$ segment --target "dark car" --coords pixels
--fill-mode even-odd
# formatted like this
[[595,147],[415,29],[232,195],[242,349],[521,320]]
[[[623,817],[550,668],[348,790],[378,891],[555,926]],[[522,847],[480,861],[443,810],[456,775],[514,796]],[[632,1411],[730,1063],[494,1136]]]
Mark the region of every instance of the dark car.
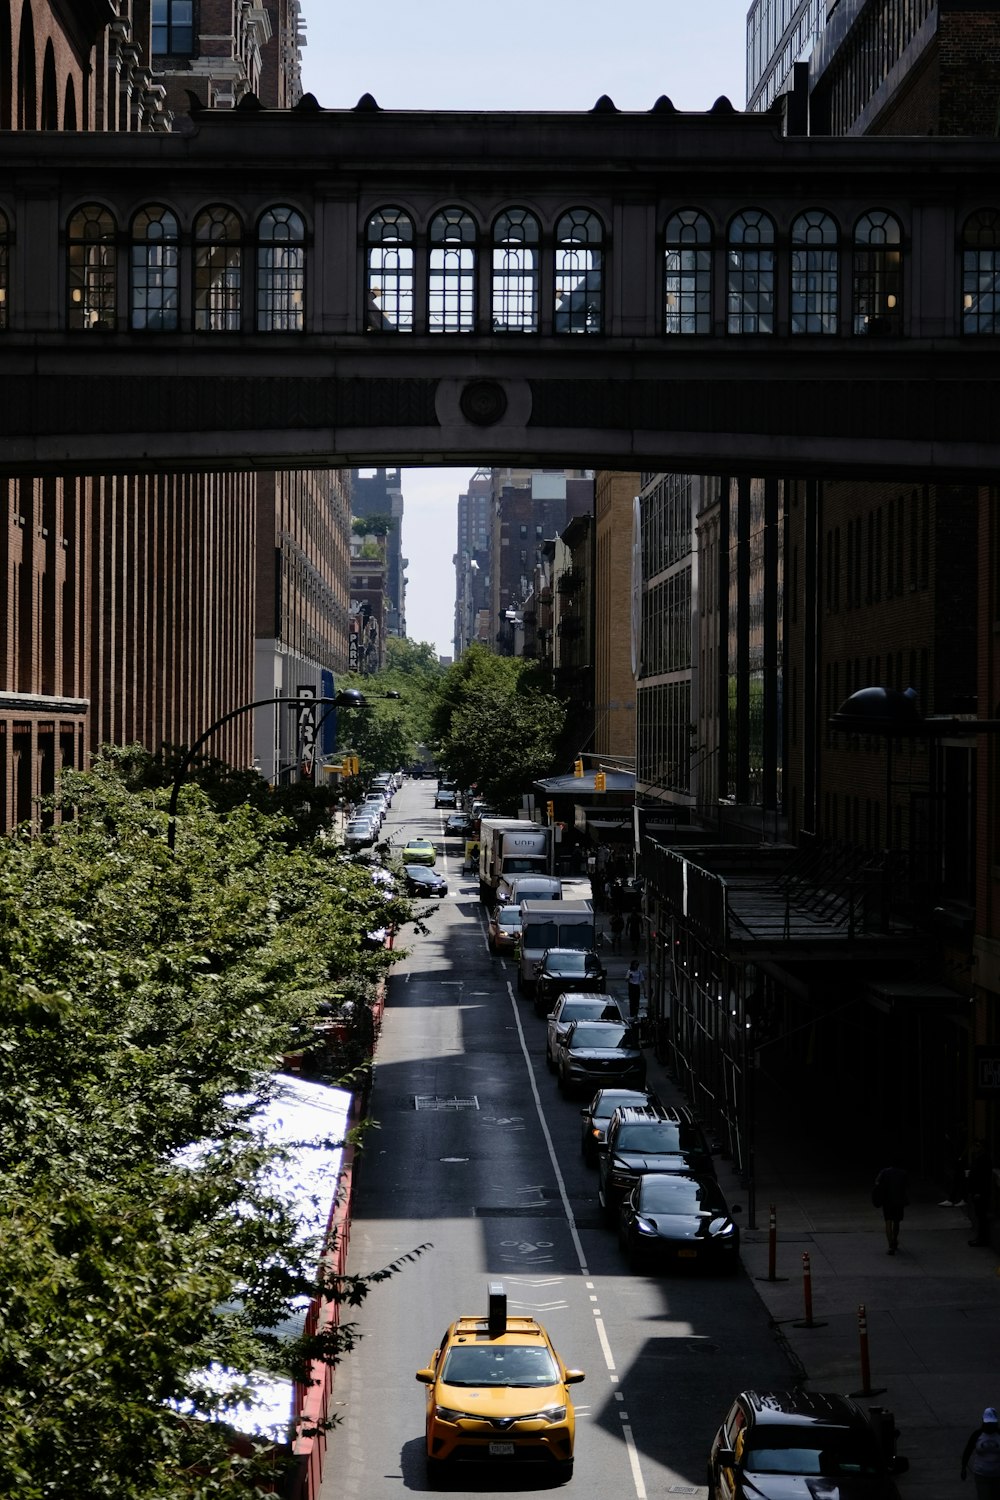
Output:
[[549,948],[535,967],[534,1003],[537,1015],[547,1015],[552,1008],[552,1004],[559,995],[568,992],[580,991],[599,992],[606,988],[606,972],[596,952],[583,949]]
[[456,790],[452,788],[440,787],[436,793],[434,805],[436,809],[457,809],[458,794]]
[[598,1199],[609,1223],[616,1223],[620,1203],[644,1173],[685,1173],[701,1177],[715,1177],[716,1173],[710,1146],[700,1126],[687,1107],[648,1104],[640,1107],[626,1106],[616,1110],[609,1123],[605,1146],[598,1159]]
[[634,1267],[702,1265],[735,1275],[739,1268],[739,1232],[718,1182],[713,1178],[701,1178],[680,1174],[657,1173],[642,1175],[620,1206],[619,1241]]
[[622,1021],[626,1019],[620,1002],[609,993],[569,992],[562,995],[556,1000],[547,1018],[546,1063],[550,1071],[555,1071],[555,1052],[559,1041],[574,1020],[584,1020]]
[[649,1104],[658,1104],[658,1097],[650,1091],[618,1088],[603,1088],[596,1092],[588,1105],[581,1110],[583,1122],[581,1141],[581,1151],[588,1165],[596,1165],[599,1153],[605,1142],[608,1125],[616,1109],[629,1105],[639,1107]]
[[421,897],[433,897],[447,895],[448,889],[446,879],[434,870],[424,865],[406,864],[404,868],[404,877],[407,895]]
[[556,1073],[560,1091],[592,1089],[599,1083],[616,1084],[624,1087],[643,1088],[646,1076],[646,1062],[640,1047],[637,1028],[629,1023],[580,1020],[572,1023],[565,1035],[561,1038],[556,1051]]
[[465,837],[471,833],[471,821],[466,813],[455,812],[448,817],[445,823],[445,832],[446,836]]
[[794,1496],[836,1496],[838,1500],[899,1500],[899,1492],[891,1476],[893,1461],[862,1408],[845,1396],[801,1391],[781,1392],[745,1392],[736,1398],[713,1441],[708,1462],[709,1500],[787,1500]]

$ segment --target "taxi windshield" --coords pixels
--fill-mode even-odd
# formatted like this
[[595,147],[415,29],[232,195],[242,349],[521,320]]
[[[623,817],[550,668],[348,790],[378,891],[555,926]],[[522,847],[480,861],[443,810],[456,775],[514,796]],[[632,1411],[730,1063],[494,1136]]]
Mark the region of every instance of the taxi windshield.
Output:
[[448,1384],[469,1387],[492,1386],[523,1387],[548,1386],[558,1382],[559,1372],[550,1350],[543,1347],[527,1347],[490,1344],[454,1346],[447,1351],[440,1379]]

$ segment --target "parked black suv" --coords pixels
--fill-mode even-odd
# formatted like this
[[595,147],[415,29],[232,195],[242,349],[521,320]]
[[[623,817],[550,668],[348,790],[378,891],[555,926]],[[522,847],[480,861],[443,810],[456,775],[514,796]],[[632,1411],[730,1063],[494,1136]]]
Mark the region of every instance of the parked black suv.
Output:
[[652,1103],[645,1106],[625,1106],[615,1110],[608,1125],[605,1145],[598,1158],[598,1198],[608,1223],[617,1223],[621,1202],[642,1174],[661,1172],[679,1172],[713,1179],[716,1175],[711,1149],[702,1129],[688,1108]]
[[891,1476],[907,1467],[905,1459],[895,1458],[893,1438],[877,1432],[867,1412],[850,1399],[838,1394],[806,1392],[745,1391],[735,1399],[713,1442],[708,1459],[708,1489],[711,1500],[780,1500],[793,1494],[834,1495],[870,1500],[899,1500],[899,1491]]

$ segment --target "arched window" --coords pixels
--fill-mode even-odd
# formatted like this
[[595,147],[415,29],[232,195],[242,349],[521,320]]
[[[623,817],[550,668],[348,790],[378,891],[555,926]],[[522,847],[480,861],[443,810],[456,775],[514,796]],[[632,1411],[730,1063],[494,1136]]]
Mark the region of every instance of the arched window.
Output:
[[451,207],[436,214],[431,223],[429,239],[429,332],[434,333],[472,332],[475,328],[476,224],[470,214],[462,208]]
[[538,279],[540,231],[537,219],[528,210],[514,208],[504,211],[496,221],[493,234],[492,293],[492,327],[495,332],[537,332],[539,322]]
[[0,331],[6,330],[8,326],[9,255],[10,237],[9,223],[5,215],[0,211]]
[[603,258],[604,236],[603,226],[597,215],[585,208],[576,208],[563,215],[557,224],[555,240],[555,295],[554,326],[557,333],[601,334],[603,325]]
[[711,225],[704,215],[693,209],[685,209],[673,215],[667,222],[665,230],[665,298],[664,331],[668,334],[707,334],[711,332]]
[[268,209],[261,217],[258,227],[256,305],[256,327],[258,332],[275,332],[302,331],[304,327],[304,223],[302,217],[288,205]]
[[116,227],[112,214],[97,205],[91,204],[78,209],[69,222],[67,241],[68,253],[68,327],[73,330],[114,330],[117,316],[117,260]]
[[775,283],[774,226],[768,215],[758,210],[746,210],[735,216],[729,227],[727,279],[727,331],[733,334],[771,334],[774,330]]
[[196,218],[194,228],[194,331],[239,331],[241,327],[242,295],[242,227],[239,217],[232,211],[218,204],[202,211]]
[[366,234],[367,278],[367,298],[366,325],[369,330],[408,332],[413,330],[414,288],[414,229],[410,217],[399,208],[388,207],[376,211],[369,217]]
[[986,208],[970,216],[963,228],[962,332],[972,334],[995,334],[1000,332],[1000,211]]
[[830,215],[820,210],[811,210],[797,216],[791,227],[791,290],[790,302],[792,334],[836,334],[838,326],[838,236],[837,225]]
[[885,211],[873,210],[863,216],[856,225],[854,236],[853,265],[853,329],[854,333],[885,336],[899,334],[902,329],[902,285],[901,234],[900,225],[893,215]]
[[131,241],[131,290],[130,324],[133,330],[174,331],[179,325],[179,228],[176,216],[169,209],[156,205],[141,209],[133,219]]

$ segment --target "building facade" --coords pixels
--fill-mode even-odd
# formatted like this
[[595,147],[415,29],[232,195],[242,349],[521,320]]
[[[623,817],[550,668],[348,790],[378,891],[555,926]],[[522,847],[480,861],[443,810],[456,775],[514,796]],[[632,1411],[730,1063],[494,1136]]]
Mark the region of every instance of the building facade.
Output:
[[404,504],[400,469],[379,468],[374,470],[351,470],[351,496],[352,514],[359,521],[369,520],[375,523],[377,518],[379,532],[384,531],[384,549],[386,566],[385,587],[386,602],[385,629],[389,635],[405,636],[405,593],[407,560],[403,555],[402,544]]

